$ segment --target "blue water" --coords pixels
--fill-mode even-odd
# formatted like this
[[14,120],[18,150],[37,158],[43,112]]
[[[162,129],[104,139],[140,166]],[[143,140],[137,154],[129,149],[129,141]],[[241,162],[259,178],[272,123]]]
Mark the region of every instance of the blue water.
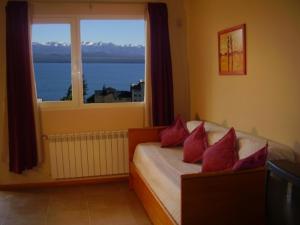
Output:
[[[144,71],[145,65],[142,63],[85,63],[83,66],[83,70],[84,78],[87,84],[87,97],[93,94],[95,90],[102,90],[103,84],[107,87],[112,87],[118,90],[125,90],[129,91],[131,83],[136,83],[140,80],[144,80]],[[59,100],[66,95],[68,88],[71,84],[71,63],[35,63],[34,66],[38,98],[40,98],[44,101],[55,101]]]

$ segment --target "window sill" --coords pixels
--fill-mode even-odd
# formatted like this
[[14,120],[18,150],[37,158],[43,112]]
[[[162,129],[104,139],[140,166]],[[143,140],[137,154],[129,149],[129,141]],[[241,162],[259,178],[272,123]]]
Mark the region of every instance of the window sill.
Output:
[[83,104],[77,105],[72,102],[42,102],[44,103],[39,103],[39,107],[41,111],[50,111],[69,110],[73,110],[92,109],[111,108],[132,108],[130,107],[137,108],[142,108],[145,106],[145,102],[130,102],[124,103],[126,102],[114,103],[95,103]]

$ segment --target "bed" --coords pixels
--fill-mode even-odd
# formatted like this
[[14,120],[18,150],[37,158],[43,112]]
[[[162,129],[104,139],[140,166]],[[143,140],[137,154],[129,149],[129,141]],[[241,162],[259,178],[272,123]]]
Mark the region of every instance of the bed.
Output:
[[[129,144],[130,176],[130,185],[135,191],[141,201],[151,220],[156,225],[200,225],[226,224],[230,225],[241,224],[257,225],[264,224],[265,220],[264,205],[264,198],[265,168],[260,168],[236,172],[229,171],[225,172],[219,172],[201,173],[201,164],[189,164],[182,161],[183,152],[182,147],[170,148],[161,148],[159,141],[159,133],[165,127],[156,127],[152,128],[130,129],[128,134]],[[237,134],[241,151],[239,153],[240,157],[246,157],[251,153],[251,149],[255,149],[265,142],[265,140],[242,133],[238,132]],[[273,158],[288,158],[294,161],[294,155],[287,147],[274,143],[269,143]],[[210,143],[213,143],[222,137],[227,129],[212,123],[207,123],[205,128],[208,133]],[[189,130],[191,131],[201,122],[197,121],[187,123]]]

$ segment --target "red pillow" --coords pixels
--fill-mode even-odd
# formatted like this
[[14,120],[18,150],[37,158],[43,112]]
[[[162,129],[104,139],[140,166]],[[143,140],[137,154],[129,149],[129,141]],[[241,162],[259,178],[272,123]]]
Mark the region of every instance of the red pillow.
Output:
[[169,127],[165,129],[160,133],[161,143],[161,147],[172,147],[180,145],[182,145],[185,140],[188,136],[189,134],[186,124],[180,116],[178,116],[173,124]]
[[204,122],[203,122],[195,129],[194,129],[190,136],[184,141],[184,150],[183,148],[184,157],[183,161],[189,163],[195,163],[201,161],[202,161],[203,154],[206,149],[208,146],[207,134],[206,134],[204,126]]
[[238,159],[238,157],[236,147],[236,136],[234,128],[231,128],[224,137],[217,142],[211,146],[205,151],[203,155],[202,172],[207,172],[220,171],[228,169],[231,169],[235,163]]
[[267,143],[264,147],[251,155],[247,157],[236,162],[231,170],[236,171],[250,169],[256,168],[262,166],[264,166],[267,158],[268,152],[268,145]]

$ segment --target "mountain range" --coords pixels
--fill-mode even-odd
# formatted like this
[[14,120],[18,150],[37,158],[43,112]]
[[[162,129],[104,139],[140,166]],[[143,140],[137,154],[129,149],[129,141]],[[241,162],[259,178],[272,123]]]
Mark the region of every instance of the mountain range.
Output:
[[[102,62],[109,63],[107,62],[116,63],[144,63],[145,59],[145,47],[142,45],[135,45],[131,44],[125,45],[118,45],[113,43],[97,42],[81,42],[82,59],[83,63],[98,63]],[[44,43],[32,42],[33,55],[34,63],[69,63],[71,59],[71,48],[70,44],[58,42],[50,42]]]

